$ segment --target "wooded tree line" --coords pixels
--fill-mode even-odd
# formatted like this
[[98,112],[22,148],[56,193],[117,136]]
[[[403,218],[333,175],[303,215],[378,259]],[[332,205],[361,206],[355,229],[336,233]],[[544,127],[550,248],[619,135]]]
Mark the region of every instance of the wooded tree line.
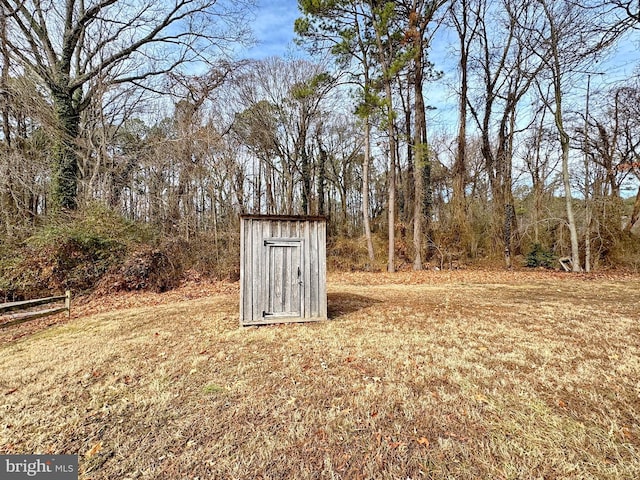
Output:
[[[514,256],[537,248],[571,258],[575,272],[609,262],[640,263],[634,227],[640,217],[640,163],[640,85],[636,75],[593,87],[602,73],[597,64],[623,42],[637,41],[640,18],[636,3],[616,0],[563,1],[467,0],[300,0],[296,39],[310,54],[299,58],[233,59],[233,50],[252,40],[247,29],[252,3],[211,0],[178,0],[169,4],[144,0],[0,0],[0,102],[2,130],[0,148],[0,237],[21,237],[51,216],[99,201],[134,221],[146,223],[169,236],[190,240],[204,235],[222,250],[241,213],[327,215],[331,238],[359,238],[370,267],[385,254],[390,272],[401,262],[420,270],[428,260],[440,263],[499,256],[510,267]],[[446,114],[445,126],[434,124],[431,106],[444,90],[457,105],[456,113]],[[432,64],[434,44],[444,38],[458,75],[452,75],[453,66]],[[379,249],[381,237],[386,239],[386,253]]]

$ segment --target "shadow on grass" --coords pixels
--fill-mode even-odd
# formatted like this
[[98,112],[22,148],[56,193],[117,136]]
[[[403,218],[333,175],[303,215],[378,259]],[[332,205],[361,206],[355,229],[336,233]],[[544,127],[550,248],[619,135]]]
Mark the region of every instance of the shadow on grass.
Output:
[[379,300],[361,295],[346,293],[328,293],[327,297],[328,305],[328,318],[331,320],[339,318],[376,304],[381,302]]

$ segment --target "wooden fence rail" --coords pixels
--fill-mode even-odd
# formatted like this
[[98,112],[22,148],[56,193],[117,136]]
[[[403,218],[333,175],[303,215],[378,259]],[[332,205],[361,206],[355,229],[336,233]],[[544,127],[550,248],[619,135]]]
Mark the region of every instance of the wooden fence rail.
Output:
[[42,305],[60,302],[64,301],[64,306],[55,307],[44,310],[40,310],[9,315],[10,321],[0,324],[0,329],[22,323],[26,321],[47,316],[52,315],[66,311],[68,317],[70,316],[71,298],[71,291],[67,290],[64,295],[37,299],[14,302],[0,304],[0,316],[9,312],[23,310]]

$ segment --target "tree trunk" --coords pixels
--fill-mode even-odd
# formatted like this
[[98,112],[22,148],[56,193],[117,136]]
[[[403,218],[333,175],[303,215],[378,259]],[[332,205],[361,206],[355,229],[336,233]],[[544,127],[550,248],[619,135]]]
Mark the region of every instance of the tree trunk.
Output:
[[542,192],[543,186],[541,180],[537,180],[533,185],[533,196],[534,202],[533,217],[534,239],[534,243],[539,244],[540,242],[540,228],[539,226],[540,218],[542,218],[542,208],[543,204],[542,199]]
[[579,256],[579,243],[573,207],[573,202],[570,182],[569,163],[570,138],[564,129],[562,103],[561,66],[556,44],[552,45],[553,59],[553,81],[555,102],[554,121],[559,134],[562,154],[562,179],[565,196],[565,202],[568,226],[570,234],[571,252],[572,272],[581,272],[581,266]]
[[423,44],[421,36],[416,35],[414,47],[416,51],[414,59],[414,91],[415,113],[414,142],[414,227],[413,231],[414,255],[413,270],[422,270],[422,254],[424,230],[424,221],[428,219],[430,202],[429,196],[430,184],[430,162],[428,156],[428,150],[426,130],[426,119],[424,99],[422,92],[423,84]]
[[[393,43],[387,38],[388,42],[385,46],[384,36],[391,37],[388,23],[378,18],[374,18],[373,25],[381,68],[383,86],[385,95],[386,121],[388,140],[388,255],[388,263],[387,268],[388,272],[395,272],[395,234],[396,186],[397,149],[394,120],[394,107],[392,86],[393,78],[392,67],[396,59],[393,50]],[[369,2],[375,12],[378,8],[377,2]]]
[[517,227],[516,218],[516,214],[514,206],[512,173],[513,144],[515,125],[515,107],[511,112],[509,119],[510,125],[502,160],[502,177],[503,199],[505,220],[504,231],[505,253],[505,262],[506,268],[512,268],[513,242],[513,237]]
[[[414,155],[415,143],[411,141],[413,135],[412,114],[414,110],[414,106],[411,101],[411,90],[408,85],[406,95],[404,97],[400,91],[399,97],[402,101],[402,105],[404,113],[404,130],[403,135],[407,138],[406,145],[406,173],[403,175],[402,169],[398,172],[401,178],[397,179],[398,191],[398,198],[397,205],[398,215],[403,223],[409,223],[415,214],[416,195],[415,178],[417,174],[417,168]],[[402,80],[398,74],[398,88],[402,89]],[[400,158],[399,153],[397,158]]]
[[264,169],[263,167],[263,163],[260,157],[258,159],[258,176],[256,180],[256,184],[254,194],[254,213],[258,214],[262,213],[262,208],[261,201],[262,197],[261,193],[262,189],[262,177]]
[[561,133],[562,161],[562,176],[565,195],[566,210],[568,225],[570,233],[572,269],[575,272],[580,272],[581,270],[579,255],[579,245],[576,224],[573,210],[571,189],[570,182],[568,162],[569,162],[569,138],[565,133]]
[[388,184],[388,255],[387,272],[395,272],[395,219],[396,187],[396,179],[395,170],[396,166],[395,157],[395,145],[391,146],[393,135],[392,131],[391,136],[385,152],[387,158],[388,170],[387,178]]
[[5,9],[3,5],[0,5],[0,37],[2,56],[2,71],[0,75],[0,94],[2,101],[2,129],[4,136],[4,140],[7,146],[11,147],[11,133],[9,115],[9,103],[10,99],[8,90],[8,86],[10,62],[9,50],[7,44],[7,34]]
[[505,265],[508,269],[512,268],[512,249],[511,249],[513,230],[513,226],[515,222],[515,210],[512,204],[505,205],[505,209],[504,216],[505,214],[504,232],[505,254]]
[[584,191],[585,223],[585,231],[584,235],[585,241],[585,270],[588,274],[591,270],[591,233],[592,221],[591,200],[592,200],[590,179],[589,158],[589,111],[590,89],[590,83],[591,75],[587,74],[587,84],[584,131],[585,138],[584,141],[584,164],[585,172],[584,176],[585,180]]
[[462,0],[459,16],[453,15],[460,42],[459,66],[461,75],[460,84],[459,111],[459,126],[458,130],[456,154],[454,161],[452,175],[452,231],[454,243],[459,248],[465,248],[465,244],[468,234],[467,221],[465,207],[466,202],[465,195],[467,124],[468,101],[469,45],[468,29],[469,25],[468,4],[466,0]]
[[318,215],[325,215],[325,199],[326,177],[326,165],[327,153],[322,146],[320,139],[318,138],[319,161],[318,164]]
[[286,195],[285,199],[286,203],[284,209],[286,214],[290,215],[294,214],[294,168],[289,160],[288,167],[286,178],[283,180],[286,181]]
[[362,208],[364,232],[367,244],[367,248],[370,265],[373,266],[375,259],[374,249],[372,239],[369,215],[370,206],[369,197],[369,171],[371,158],[371,123],[369,115],[365,116],[364,134],[365,136],[364,141],[365,145],[364,154],[362,180]]
[[393,98],[391,84],[391,79],[387,78],[385,81],[385,90],[388,112],[387,116],[388,128],[388,150],[389,162],[388,185],[388,264],[387,268],[388,272],[395,272],[395,218],[396,196],[396,156],[397,152],[396,147],[393,110]]
[[589,204],[590,200],[585,198],[585,268],[585,272],[591,272],[591,238],[592,216],[591,208]]
[[455,243],[461,248],[467,235],[467,225],[465,207],[465,182],[466,170],[465,166],[466,156],[466,136],[467,114],[467,93],[468,89],[467,78],[467,70],[466,51],[463,50],[461,60],[461,72],[462,76],[459,109],[459,124],[456,155],[454,162],[453,168],[452,211],[452,229]]
[[301,162],[302,184],[302,211],[304,215],[310,215],[311,207],[310,203],[311,197],[311,168],[307,152],[306,147],[303,146],[300,154]]
[[274,169],[269,159],[266,163],[265,181],[266,183],[265,191],[266,201],[266,213],[271,214],[275,213],[275,202],[273,192],[273,186],[275,182],[274,177]]
[[0,38],[2,54],[2,70],[0,74],[0,93],[2,117],[2,130],[4,138],[4,147],[1,152],[0,169],[3,179],[0,183],[0,212],[5,218],[5,231],[9,237],[12,233],[12,226],[16,220],[17,209],[14,208],[15,203],[12,197],[12,163],[10,158],[11,152],[11,134],[9,108],[10,99],[8,89],[9,70],[10,64],[9,54],[6,41],[6,19],[4,7],[0,5]]
[[558,89],[556,96],[556,101],[555,122],[560,135],[560,139],[562,155],[562,178],[565,196],[565,203],[568,226],[570,234],[572,270],[579,273],[581,270],[579,255],[579,245],[576,225],[573,207],[573,202],[571,190],[569,168],[569,146],[570,139],[564,129],[562,115],[560,94]]
[[77,208],[77,195],[79,168],[75,142],[79,133],[80,116],[74,107],[73,98],[71,92],[55,92],[54,97],[55,112],[58,132],[53,151],[52,199],[54,204],[54,208],[66,210],[73,210]]

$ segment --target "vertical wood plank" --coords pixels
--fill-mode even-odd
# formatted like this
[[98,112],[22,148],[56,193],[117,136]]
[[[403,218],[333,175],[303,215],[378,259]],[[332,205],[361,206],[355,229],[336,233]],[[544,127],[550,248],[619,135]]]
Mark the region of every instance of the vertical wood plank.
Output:
[[318,247],[319,277],[319,317],[326,319],[328,315],[327,310],[327,300],[326,277],[326,222],[322,221],[318,223]]
[[[304,267],[303,263],[304,239],[300,237],[300,243],[295,253],[296,257],[296,266],[295,278],[292,280],[295,282],[296,300],[295,298],[296,308],[300,311],[300,315],[303,319],[307,316],[303,296],[304,273],[303,271]],[[300,275],[298,275],[298,268],[300,271]]]
[[240,220],[240,295],[239,318],[241,326],[246,322],[245,313],[247,310],[247,306],[246,306],[248,294],[245,287],[245,281],[246,269],[245,262],[247,262],[247,256],[245,253],[245,248],[247,248],[247,243],[245,237],[245,229],[246,219],[242,218]]
[[291,293],[289,289],[290,263],[290,256],[291,248],[281,247],[280,249],[281,253],[280,270],[280,279],[282,292],[281,301],[281,312],[291,312],[291,301],[290,299]]
[[267,268],[267,274],[265,277],[265,305],[266,311],[271,313],[276,311],[277,305],[277,298],[278,292],[276,280],[277,278],[277,250],[271,247],[267,247],[266,252],[267,252],[266,257],[268,267]]
[[273,281],[273,275],[275,275],[273,254],[275,254],[269,246],[263,249],[265,260],[266,270],[265,268],[264,276],[260,278],[260,282],[265,282],[264,296],[263,298],[264,304],[264,310],[269,312],[273,311],[272,289]]
[[323,271],[323,234],[324,222],[318,221],[316,229],[316,245],[317,257],[316,257],[318,276],[317,298],[318,306],[318,317],[324,317],[323,312],[323,295],[325,291],[325,281]]
[[314,316],[320,316],[320,293],[321,285],[319,267],[319,238],[318,240],[320,222],[316,221],[313,224],[312,236],[313,240],[313,285],[314,287],[312,301],[314,305]]
[[304,236],[303,263],[304,273],[303,271],[304,280],[303,278],[304,314],[305,318],[309,318],[313,316],[313,308],[311,300],[312,290],[311,263],[311,246],[310,223],[309,221],[305,221],[301,226],[302,230],[302,235]]
[[261,286],[264,270],[262,266],[264,260],[261,254],[263,248],[262,233],[262,221],[251,219],[253,269],[251,277],[249,280],[251,289],[253,294],[252,301],[252,313],[251,317],[252,321],[259,321],[262,317],[263,299]]

